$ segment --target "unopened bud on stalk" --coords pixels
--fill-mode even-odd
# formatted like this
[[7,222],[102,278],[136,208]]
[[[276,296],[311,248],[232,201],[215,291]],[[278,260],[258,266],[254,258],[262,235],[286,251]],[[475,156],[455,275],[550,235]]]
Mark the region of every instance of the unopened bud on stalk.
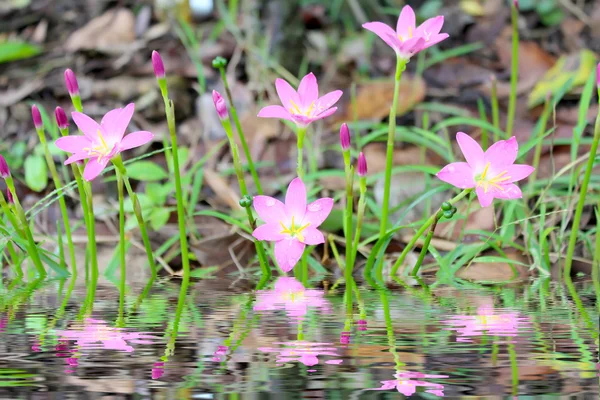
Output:
[[152,53],[152,63],[154,70],[157,79],[161,79],[165,78],[165,71],[164,64],[160,55],[155,49]]
[[596,73],[596,77],[597,85],[600,89],[600,62],[597,66]]
[[41,114],[37,106],[33,105],[31,109],[32,117],[34,125],[37,130],[42,129],[43,125]]
[[228,119],[228,113],[227,106],[224,99],[220,93],[215,90],[213,90],[212,95],[215,107],[218,115],[221,120],[225,120]]
[[55,118],[59,129],[66,129],[69,125],[68,119],[66,113],[63,108],[59,107],[56,107],[55,112]]
[[340,344],[347,345],[350,343],[350,337],[351,333],[346,331],[342,331],[340,337]]
[[253,198],[249,195],[244,195],[240,200],[239,202],[240,206],[244,208],[248,208],[252,206],[253,202]]
[[340,140],[341,146],[343,151],[347,151],[349,150],[351,145],[350,132],[348,127],[346,123],[343,123],[340,128]]
[[5,159],[1,154],[0,156],[0,176],[4,179],[10,177],[10,171],[7,163]]
[[75,96],[79,95],[79,88],[78,84],[77,79],[74,73],[71,69],[67,69],[64,74],[66,86],[70,96]]
[[14,201],[13,196],[10,190],[10,189],[7,188],[7,202],[10,204],[14,204]]
[[366,157],[365,157],[363,152],[362,151],[359,155],[358,160],[358,174],[361,178],[362,177],[366,176],[368,170],[367,166]]
[[224,58],[220,56],[217,56],[217,57],[213,59],[212,64],[213,68],[218,69],[224,68],[227,64],[227,60]]
[[359,320],[355,323],[357,323],[357,329],[360,331],[366,331],[367,329],[367,321],[365,320]]
[[513,4],[518,11],[519,9],[519,0],[513,0]]

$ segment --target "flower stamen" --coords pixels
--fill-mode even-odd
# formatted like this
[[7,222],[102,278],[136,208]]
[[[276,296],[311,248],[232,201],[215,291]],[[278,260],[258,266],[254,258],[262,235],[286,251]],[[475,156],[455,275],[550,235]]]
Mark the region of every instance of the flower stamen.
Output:
[[493,177],[490,179],[486,179],[488,174],[491,163],[489,161],[485,167],[482,173],[478,178],[476,177],[477,187],[483,187],[484,193],[488,193],[490,186],[501,191],[505,190],[503,183],[509,180],[512,178],[510,176],[506,176],[507,172],[506,170]]
[[292,217],[291,224],[289,228],[285,226],[285,224],[281,221],[280,220],[280,224],[282,228],[281,234],[286,234],[296,238],[301,242],[304,242],[304,236],[302,235],[302,231],[307,228],[310,224],[310,223],[305,224],[307,225],[297,227],[295,224],[295,217]]

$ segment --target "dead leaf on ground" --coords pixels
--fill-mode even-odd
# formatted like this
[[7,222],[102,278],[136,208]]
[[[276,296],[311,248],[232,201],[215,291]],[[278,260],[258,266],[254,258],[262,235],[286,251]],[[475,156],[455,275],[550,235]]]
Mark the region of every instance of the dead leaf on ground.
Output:
[[105,13],[89,21],[86,25],[72,33],[67,40],[65,46],[66,51],[74,52],[78,50],[91,49],[114,52],[121,46],[131,44],[135,39],[135,15],[128,9],[120,8],[106,11]]
[[239,206],[240,197],[237,192],[235,192],[225,178],[224,178],[212,169],[204,168],[204,178],[207,184],[216,194],[218,199],[232,209],[238,209],[242,208]]
[[[525,280],[529,275],[528,267],[517,263],[528,263],[527,258],[523,255],[515,250],[510,249],[505,252],[507,259],[515,261],[512,265],[507,262],[474,262],[467,266],[460,269],[456,276],[462,279],[475,281],[498,282],[502,282],[518,280]],[[494,251],[481,254],[480,256],[504,257]],[[518,272],[516,277],[513,269]]]
[[18,86],[17,88],[8,90],[0,93],[0,106],[7,107],[12,105],[20,101],[36,91],[41,88],[43,84],[43,80],[34,80],[25,82]]

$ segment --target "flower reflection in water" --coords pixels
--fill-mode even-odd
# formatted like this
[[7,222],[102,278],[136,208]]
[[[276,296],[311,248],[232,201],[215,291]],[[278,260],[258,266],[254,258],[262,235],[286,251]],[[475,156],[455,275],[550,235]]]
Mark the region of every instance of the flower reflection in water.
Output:
[[221,362],[225,360],[225,357],[229,348],[228,346],[220,345],[217,349],[213,354],[212,361],[217,362]]
[[289,317],[299,320],[307,314],[309,307],[320,309],[327,312],[331,309],[329,303],[324,297],[323,290],[307,289],[297,280],[291,277],[281,277],[276,282],[273,290],[262,290],[257,292],[256,302],[254,306],[254,311],[269,311],[284,310]]
[[421,379],[437,379],[446,378],[449,376],[443,375],[434,375],[417,372],[402,371],[398,371],[394,376],[397,379],[391,380],[381,381],[382,386],[379,388],[374,388],[370,390],[390,390],[394,389],[406,396],[410,396],[416,393],[418,387],[423,387],[425,393],[427,393],[442,397],[444,396],[443,390],[445,385],[424,381]]
[[[294,341],[292,342],[279,342],[274,344],[282,346],[273,348],[267,347],[258,348],[258,350],[267,353],[277,353],[277,366],[281,366],[286,363],[298,362],[310,367],[319,364],[318,356],[337,357],[341,357],[332,343],[314,343],[302,341]],[[324,364],[340,364],[344,361],[338,358],[326,360]]]
[[151,373],[152,375],[152,379],[158,379],[163,376],[163,375],[165,371],[165,363],[163,362],[155,362],[152,369]]
[[514,312],[496,312],[492,307],[480,307],[477,312],[477,315],[458,315],[450,317],[450,319],[441,322],[450,326],[446,329],[456,331],[458,337],[457,342],[472,342],[472,338],[484,335],[494,336],[509,337],[518,336],[519,330],[529,320],[524,317],[520,317],[518,313]]

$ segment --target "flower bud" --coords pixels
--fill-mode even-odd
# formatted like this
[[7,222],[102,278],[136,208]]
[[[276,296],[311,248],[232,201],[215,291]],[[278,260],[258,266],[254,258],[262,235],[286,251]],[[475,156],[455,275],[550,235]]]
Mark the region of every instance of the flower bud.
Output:
[[367,329],[367,321],[365,320],[359,320],[355,323],[357,323],[357,330],[362,331],[366,331]]
[[40,111],[36,105],[33,105],[31,109],[32,117],[34,125],[37,130],[41,129],[43,127],[43,123]]
[[253,198],[249,195],[245,195],[240,199],[239,204],[240,206],[244,208],[248,208],[252,206],[253,202]]
[[597,86],[600,87],[600,62],[597,66],[596,73]]
[[519,0],[513,0],[513,4],[518,11],[519,9]]
[[224,99],[219,92],[213,90],[212,94],[214,103],[219,117],[222,121],[228,119],[228,112],[226,104]]
[[7,202],[10,204],[14,204],[14,199],[11,191],[7,187]]
[[5,159],[1,154],[0,156],[0,177],[2,177],[4,179],[9,177],[10,175],[10,170],[7,163]]
[[217,56],[217,57],[213,59],[212,64],[213,68],[218,69],[224,68],[227,64],[227,60],[224,58],[220,56]]
[[72,96],[79,95],[79,88],[78,84],[77,79],[74,73],[71,69],[67,69],[64,74],[66,86],[68,91],[71,97]]
[[153,364],[152,373],[152,379],[159,379],[163,375],[165,371],[164,367],[165,363],[163,362],[157,362]]
[[157,51],[153,51],[152,54],[152,63],[154,70],[157,79],[163,79],[165,76],[165,71],[164,64],[160,55]]
[[340,141],[343,152],[349,150],[351,145],[350,136],[350,132],[348,127],[346,123],[343,123],[340,128]]
[[55,112],[55,118],[59,129],[66,129],[69,125],[68,119],[66,114],[63,108],[59,107],[56,107]]
[[361,178],[362,177],[366,176],[368,170],[367,165],[366,159],[363,152],[362,151],[359,155],[358,160],[358,174]]
[[340,337],[340,344],[347,345],[350,343],[350,332],[344,331],[342,331]]

